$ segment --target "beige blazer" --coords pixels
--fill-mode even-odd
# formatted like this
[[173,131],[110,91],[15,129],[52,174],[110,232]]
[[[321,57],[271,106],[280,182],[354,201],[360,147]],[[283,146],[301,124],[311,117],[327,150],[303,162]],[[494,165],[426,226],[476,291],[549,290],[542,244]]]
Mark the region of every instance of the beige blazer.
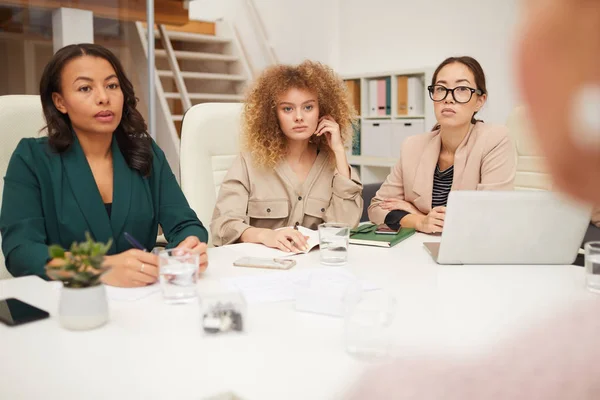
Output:
[[253,166],[251,154],[243,153],[237,157],[222,183],[210,226],[213,242],[217,246],[229,244],[238,241],[243,232],[250,227],[274,229],[298,224],[311,229],[316,229],[321,222],[336,222],[347,223],[353,227],[358,224],[363,210],[362,185],[352,170],[351,180],[338,174],[334,165],[329,159],[328,153],[320,151],[304,183],[300,183],[295,174],[286,162],[282,162],[273,169],[269,169]]
[[[455,153],[453,182],[451,190],[513,190],[516,168],[517,155],[515,147],[508,135],[505,127],[478,122],[462,141]],[[400,209],[415,214],[427,214],[431,209],[434,171],[438,161],[441,147],[441,138],[439,130],[428,133],[409,137],[404,142],[400,158],[371,202],[368,212],[370,220],[374,223],[383,223],[388,212],[380,207],[380,203],[387,198],[404,200]]]

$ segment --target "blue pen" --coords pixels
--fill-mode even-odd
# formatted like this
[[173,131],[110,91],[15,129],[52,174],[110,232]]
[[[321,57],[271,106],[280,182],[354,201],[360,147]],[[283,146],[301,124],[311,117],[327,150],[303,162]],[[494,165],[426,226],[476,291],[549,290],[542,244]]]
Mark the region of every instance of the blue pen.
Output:
[[127,241],[134,247],[145,252],[147,252],[147,249],[141,244],[131,235],[127,232],[124,232],[124,236]]

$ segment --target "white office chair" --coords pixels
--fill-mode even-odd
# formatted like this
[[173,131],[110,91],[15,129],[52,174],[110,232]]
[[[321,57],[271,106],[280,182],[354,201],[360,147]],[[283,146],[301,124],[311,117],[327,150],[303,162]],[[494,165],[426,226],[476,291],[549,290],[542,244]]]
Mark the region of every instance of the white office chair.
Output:
[[552,181],[545,165],[545,159],[540,154],[530,137],[531,127],[527,116],[525,107],[521,106],[514,109],[507,121],[507,127],[516,147],[518,157],[517,162],[517,168],[515,182],[515,190],[552,190]]
[[[45,120],[43,115],[40,97],[36,95],[5,95],[0,97],[0,174],[4,179],[10,158],[20,140],[27,137],[34,137],[45,135],[47,132],[39,132],[45,125]],[[4,279],[12,277],[5,267],[5,261],[2,252],[0,252],[0,279]],[[3,193],[4,183],[0,187],[0,199]]]
[[[239,153],[239,140],[241,129],[241,119],[242,103],[203,103],[190,108],[185,114],[182,125],[180,156],[180,181],[182,190],[190,205],[204,225],[208,228],[211,220],[220,186],[228,170]],[[209,237],[209,247],[211,242]]]

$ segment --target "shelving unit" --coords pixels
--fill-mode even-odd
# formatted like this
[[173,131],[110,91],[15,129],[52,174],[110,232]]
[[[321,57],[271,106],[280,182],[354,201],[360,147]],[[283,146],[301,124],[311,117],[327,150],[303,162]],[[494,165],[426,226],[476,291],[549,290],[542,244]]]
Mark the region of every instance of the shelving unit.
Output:
[[399,158],[402,143],[406,137],[427,132],[435,125],[433,106],[426,89],[432,79],[433,69],[429,68],[402,70],[365,74],[344,76],[351,100],[360,115],[358,132],[355,132],[355,145],[351,154],[349,150],[349,163],[359,172],[363,184],[383,182]]

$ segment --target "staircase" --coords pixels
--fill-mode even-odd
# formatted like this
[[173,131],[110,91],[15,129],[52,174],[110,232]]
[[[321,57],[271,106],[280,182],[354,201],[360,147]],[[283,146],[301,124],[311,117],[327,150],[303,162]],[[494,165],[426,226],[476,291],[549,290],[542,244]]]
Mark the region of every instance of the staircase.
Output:
[[[226,22],[216,22],[215,36],[183,31],[160,24],[155,30],[155,58],[156,114],[156,140],[165,153],[175,175],[179,178],[179,154],[181,125],[184,113],[193,105],[206,102],[237,102],[243,99],[243,91],[252,74],[240,43],[232,26]],[[148,47],[146,25],[140,22],[130,24],[130,34],[131,50],[133,59],[147,61]],[[147,82],[147,72],[142,66],[139,70],[141,82]],[[142,95],[149,96],[147,87],[142,89]]]

